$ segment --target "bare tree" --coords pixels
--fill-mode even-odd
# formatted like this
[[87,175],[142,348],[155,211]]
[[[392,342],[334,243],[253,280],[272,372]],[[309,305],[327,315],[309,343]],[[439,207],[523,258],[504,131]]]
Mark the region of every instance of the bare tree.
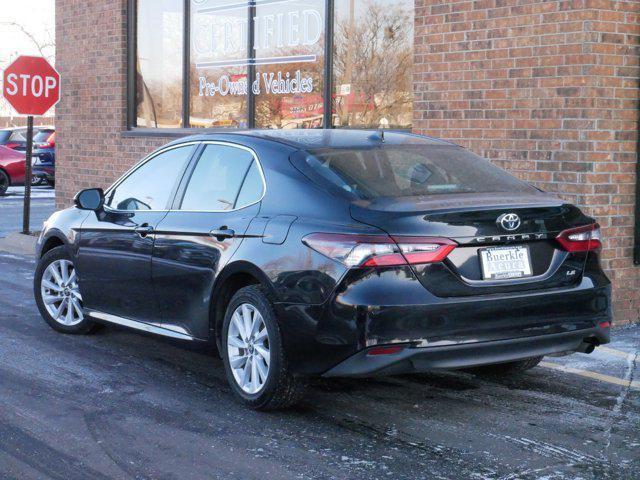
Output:
[[412,103],[413,35],[413,23],[410,13],[399,5],[390,6],[384,2],[373,0],[367,0],[361,4],[363,10],[356,20],[355,9],[352,8],[348,17],[337,22],[335,32],[334,73],[337,85],[351,85],[351,92],[349,96],[336,96],[336,111],[341,125],[376,125],[382,118],[386,118],[391,125],[403,126]]
[[[14,28],[18,30],[29,39],[36,48],[41,56],[47,58],[47,60],[52,61],[55,56],[55,40],[48,34],[48,39],[44,41],[38,39],[33,33],[28,31],[24,26],[16,22],[12,21],[10,22],[0,22],[0,26]],[[46,51],[51,48],[51,53],[47,54]]]

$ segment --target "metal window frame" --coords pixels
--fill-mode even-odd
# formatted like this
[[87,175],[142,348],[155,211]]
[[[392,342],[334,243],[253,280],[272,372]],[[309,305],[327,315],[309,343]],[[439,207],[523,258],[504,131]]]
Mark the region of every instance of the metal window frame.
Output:
[[[191,34],[191,0],[183,0],[182,110],[182,128],[169,129],[138,127],[136,123],[137,115],[136,109],[137,33],[137,8],[138,0],[128,0],[127,9],[127,60],[126,109],[127,115],[125,136],[160,136],[164,137],[181,136],[191,133],[200,133],[211,131],[211,129],[192,128],[190,121],[190,56]],[[323,103],[324,109],[323,128],[333,128],[332,122],[333,112],[333,56],[334,40],[333,36],[334,24],[334,0],[325,0],[325,38]],[[255,52],[253,48],[255,33],[255,26],[252,20],[255,14],[257,4],[256,0],[249,0],[247,4],[248,8],[248,58],[255,59]],[[249,87],[247,105],[247,124],[250,129],[255,128],[255,95]],[[251,64],[247,68],[247,79],[250,86],[255,76],[255,65]],[[224,128],[216,128],[215,131],[227,131],[236,129]]]

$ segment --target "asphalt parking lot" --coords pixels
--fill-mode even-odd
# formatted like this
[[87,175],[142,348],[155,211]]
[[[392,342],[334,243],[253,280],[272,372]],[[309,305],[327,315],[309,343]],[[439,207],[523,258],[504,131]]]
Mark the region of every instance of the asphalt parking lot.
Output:
[[32,296],[33,259],[0,252],[0,395],[0,479],[265,479],[421,478],[428,479],[640,479],[640,388],[637,359],[640,343],[639,326],[616,329],[614,343],[589,355],[548,358],[544,365],[514,378],[480,377],[466,373],[445,372],[370,380],[318,381],[312,386],[304,403],[292,411],[265,414],[249,411],[235,403],[224,377],[222,364],[205,351],[108,327],[93,336],[75,337],[56,334],[39,318]]

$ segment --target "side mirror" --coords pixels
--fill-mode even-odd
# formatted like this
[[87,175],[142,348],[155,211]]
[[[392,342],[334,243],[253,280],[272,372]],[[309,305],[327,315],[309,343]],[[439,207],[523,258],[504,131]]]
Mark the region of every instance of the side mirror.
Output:
[[74,203],[77,208],[84,210],[89,210],[96,211],[101,210],[104,204],[105,199],[103,190],[100,188],[94,188],[90,189],[86,189],[79,192],[74,198]]

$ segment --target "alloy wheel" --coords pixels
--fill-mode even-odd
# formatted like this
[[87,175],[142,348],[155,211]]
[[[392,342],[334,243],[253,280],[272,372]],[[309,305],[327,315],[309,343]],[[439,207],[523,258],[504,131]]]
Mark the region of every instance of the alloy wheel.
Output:
[[66,326],[76,326],[84,320],[84,316],[82,310],[82,298],[79,290],[76,271],[73,263],[67,260],[61,259],[53,262],[47,267],[43,274],[41,284],[41,292],[42,300],[47,311],[52,318],[57,322]]
[[227,353],[230,367],[237,385],[247,394],[256,394],[263,389],[268,377],[270,362],[270,349],[269,336],[265,322],[257,308],[245,302],[234,311],[229,325],[227,337]]

